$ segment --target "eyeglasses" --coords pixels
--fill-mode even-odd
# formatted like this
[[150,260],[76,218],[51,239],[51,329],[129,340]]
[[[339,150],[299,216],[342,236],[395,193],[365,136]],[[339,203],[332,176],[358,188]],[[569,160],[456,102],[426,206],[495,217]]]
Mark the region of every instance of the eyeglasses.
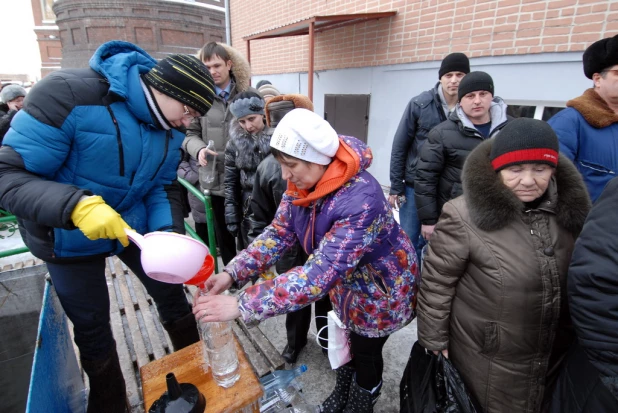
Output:
[[184,110],[183,117],[192,120],[196,118],[199,118],[201,115],[194,110],[191,113],[191,110],[185,105],[183,105]]

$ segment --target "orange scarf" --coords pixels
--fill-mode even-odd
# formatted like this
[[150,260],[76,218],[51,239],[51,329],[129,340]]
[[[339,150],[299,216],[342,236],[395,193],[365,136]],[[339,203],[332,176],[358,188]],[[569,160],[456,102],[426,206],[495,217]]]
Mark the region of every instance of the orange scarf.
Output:
[[360,159],[357,153],[340,138],[340,144],[333,160],[326,170],[313,191],[299,189],[289,181],[286,193],[295,198],[292,205],[307,207],[310,203],[331,193],[338,189],[352,178],[358,171],[360,167]]

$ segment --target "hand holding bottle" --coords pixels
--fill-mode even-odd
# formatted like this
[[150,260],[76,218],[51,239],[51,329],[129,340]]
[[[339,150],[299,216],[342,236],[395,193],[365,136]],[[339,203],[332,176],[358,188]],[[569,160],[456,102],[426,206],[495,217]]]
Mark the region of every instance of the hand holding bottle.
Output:
[[201,166],[207,166],[209,157],[216,156],[219,154],[215,151],[214,141],[210,140],[207,146],[207,147],[201,149],[198,153],[198,161]]
[[235,296],[223,295],[197,295],[193,308],[193,312],[198,322],[214,322],[231,321],[241,316],[238,306],[238,300]]

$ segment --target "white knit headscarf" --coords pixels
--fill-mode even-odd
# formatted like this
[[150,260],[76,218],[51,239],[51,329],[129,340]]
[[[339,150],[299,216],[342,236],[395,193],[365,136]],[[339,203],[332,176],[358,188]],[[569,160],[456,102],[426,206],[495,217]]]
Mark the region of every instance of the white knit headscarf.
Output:
[[306,109],[297,108],[291,111],[284,116],[277,126],[273,134],[270,142],[270,146],[290,156],[313,163],[324,165],[330,164],[339,147],[339,139],[336,132],[329,123],[313,112]]

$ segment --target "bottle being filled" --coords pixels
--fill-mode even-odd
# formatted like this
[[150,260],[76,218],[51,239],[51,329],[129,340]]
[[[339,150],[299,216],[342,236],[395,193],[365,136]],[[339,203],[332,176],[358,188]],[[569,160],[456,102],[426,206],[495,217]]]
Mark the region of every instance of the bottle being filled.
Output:
[[[232,325],[230,321],[224,322],[208,322],[200,321],[199,324],[203,345],[204,365],[206,370],[210,365],[213,377],[220,387],[228,388],[234,385],[240,377],[240,372],[238,356],[236,350],[236,346],[232,331]],[[200,288],[200,296],[207,295],[207,290],[204,288]]]

